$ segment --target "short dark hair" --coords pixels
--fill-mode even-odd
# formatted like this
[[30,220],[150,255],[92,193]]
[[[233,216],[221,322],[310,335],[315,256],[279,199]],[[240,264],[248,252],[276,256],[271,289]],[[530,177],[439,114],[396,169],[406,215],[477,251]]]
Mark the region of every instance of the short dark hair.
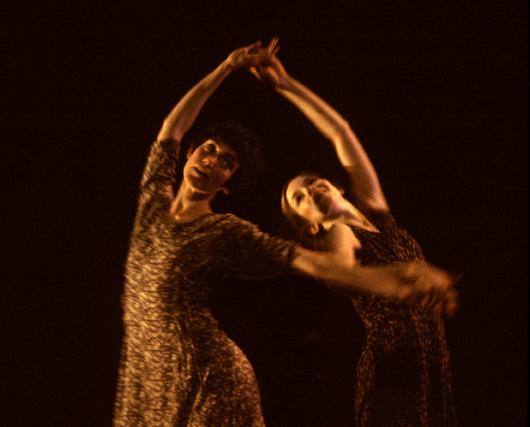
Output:
[[193,151],[204,142],[210,139],[226,144],[236,153],[239,164],[239,167],[225,185],[231,192],[243,192],[252,188],[256,183],[263,170],[263,165],[258,138],[255,133],[240,123],[232,121],[224,121],[197,131],[191,138],[189,148]]

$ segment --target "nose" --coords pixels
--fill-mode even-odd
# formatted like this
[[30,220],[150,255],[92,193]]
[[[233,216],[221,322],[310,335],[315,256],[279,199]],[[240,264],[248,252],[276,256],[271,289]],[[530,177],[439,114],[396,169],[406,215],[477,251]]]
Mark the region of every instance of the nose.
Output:
[[207,155],[209,156],[205,156],[202,160],[202,164],[207,167],[212,168],[213,168],[217,161],[217,157],[213,155]]
[[320,189],[312,183],[308,185],[307,188],[308,193],[312,196],[313,195],[316,193],[320,192]]

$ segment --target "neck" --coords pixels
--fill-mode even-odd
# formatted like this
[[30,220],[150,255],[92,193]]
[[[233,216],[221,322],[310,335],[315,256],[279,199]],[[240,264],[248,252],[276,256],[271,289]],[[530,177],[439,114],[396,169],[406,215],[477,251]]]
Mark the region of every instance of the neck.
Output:
[[339,223],[348,224],[361,227],[370,230],[377,231],[377,229],[365,216],[365,215],[350,202],[344,199],[344,202],[338,210],[330,217],[323,224],[326,229],[331,228],[334,224]]
[[216,194],[203,193],[193,188],[184,182],[183,181],[176,195],[171,204],[169,213],[172,218],[178,222],[187,222],[192,221],[208,213],[212,213],[211,201]]

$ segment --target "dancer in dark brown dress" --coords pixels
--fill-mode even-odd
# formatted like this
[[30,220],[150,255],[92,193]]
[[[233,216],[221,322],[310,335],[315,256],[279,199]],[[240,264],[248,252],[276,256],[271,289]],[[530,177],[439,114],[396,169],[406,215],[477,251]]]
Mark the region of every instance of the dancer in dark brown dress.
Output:
[[[301,174],[289,181],[282,194],[282,210],[309,246],[336,250],[351,258],[358,265],[369,266],[425,260],[420,247],[411,235],[399,227],[391,214],[374,168],[360,142],[346,121],[330,106],[317,95],[287,73],[278,58],[274,56],[269,61],[251,69],[260,80],[270,82],[277,92],[296,106],[334,146],[339,160],[350,176],[352,203],[343,196],[343,192],[328,180],[313,174]],[[355,405],[358,427],[439,426],[452,426],[456,424],[452,397],[449,358],[441,313],[451,314],[456,308],[456,294],[453,290],[443,303],[433,312],[422,308],[389,301],[376,296],[355,296],[352,301],[364,324],[367,336],[357,369]]]
[[[262,233],[256,226],[231,214],[217,214],[212,211],[211,202],[217,193],[229,191],[237,180],[244,180],[254,157],[247,131],[239,126],[227,125],[216,127],[203,139],[195,142],[186,153],[179,153],[179,143],[194,121],[208,98],[225,78],[234,70],[256,66],[274,55],[275,45],[263,48],[256,44],[235,51],[213,71],[192,88],[176,105],[165,120],[151,151],[141,181],[138,208],[126,263],[125,286],[123,296],[124,334],[113,424],[124,427],[145,426],[263,426],[259,393],[253,370],[244,354],[220,328],[210,309],[209,297],[212,286],[220,276],[241,275],[260,277],[291,268],[304,273],[340,284],[353,292],[371,293],[375,285],[385,278],[389,287],[375,290],[380,295],[399,299],[424,290],[426,283],[436,282],[429,290],[442,297],[452,285],[450,277],[433,268],[425,270],[419,263],[411,263],[405,268],[353,268],[350,260],[338,253],[307,250],[291,242]],[[177,171],[179,156],[186,156],[182,174]]]

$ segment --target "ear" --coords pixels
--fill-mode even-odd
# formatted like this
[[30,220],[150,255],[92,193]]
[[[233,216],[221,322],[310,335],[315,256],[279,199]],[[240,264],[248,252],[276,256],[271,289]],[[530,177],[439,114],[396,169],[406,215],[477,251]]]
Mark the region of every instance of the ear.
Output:
[[309,234],[314,235],[318,234],[318,233],[320,230],[320,228],[318,224],[316,223],[312,223],[308,226],[308,230]]

